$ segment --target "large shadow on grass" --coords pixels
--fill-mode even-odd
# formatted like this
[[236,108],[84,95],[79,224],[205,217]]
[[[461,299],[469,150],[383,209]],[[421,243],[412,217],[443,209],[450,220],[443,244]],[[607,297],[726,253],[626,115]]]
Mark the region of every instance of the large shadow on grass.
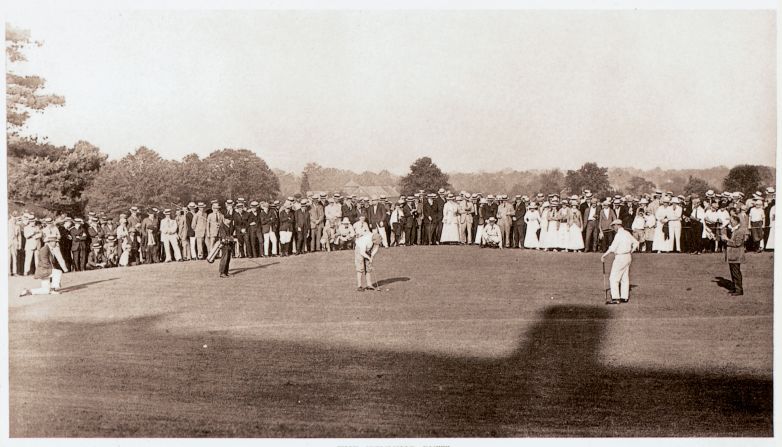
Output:
[[169,335],[159,327],[166,323],[153,317],[108,324],[86,324],[12,322],[10,329],[10,428],[12,437],[86,436],[183,437],[374,437],[726,436],[772,436],[772,383],[770,379],[726,374],[718,370],[681,372],[659,369],[629,368],[600,362],[599,351],[614,309],[589,306],[553,306],[543,310],[539,322],[523,335],[518,350],[500,360],[418,353],[363,350],[321,344],[237,338],[212,333],[195,336]]

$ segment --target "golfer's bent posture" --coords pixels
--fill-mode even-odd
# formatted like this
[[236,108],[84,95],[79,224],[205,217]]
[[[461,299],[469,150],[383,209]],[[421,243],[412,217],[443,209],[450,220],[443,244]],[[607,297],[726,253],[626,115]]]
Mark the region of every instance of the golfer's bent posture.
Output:
[[[379,249],[382,239],[376,229],[370,232],[366,232],[355,240],[355,265],[357,273],[357,291],[370,290],[376,290],[373,284],[371,276],[373,259]],[[366,288],[362,288],[362,277],[366,274]]]
[[617,304],[619,299],[623,302],[627,302],[629,298],[629,269],[631,262],[631,253],[639,248],[639,242],[626,230],[622,226],[622,222],[619,218],[612,221],[611,226],[616,233],[612,242],[608,249],[600,258],[604,262],[606,256],[610,253],[614,253],[615,257],[613,262],[609,279],[611,291],[611,299],[610,304]]
[[[62,274],[61,270],[54,268],[55,262],[55,258],[53,251],[57,246],[59,240],[55,237],[48,237],[45,241],[45,245],[40,249],[37,254],[39,258],[34,277],[41,280],[41,287],[36,289],[25,289],[19,296],[34,295],[59,294],[60,282]],[[62,267],[67,273],[67,268],[63,266]]]

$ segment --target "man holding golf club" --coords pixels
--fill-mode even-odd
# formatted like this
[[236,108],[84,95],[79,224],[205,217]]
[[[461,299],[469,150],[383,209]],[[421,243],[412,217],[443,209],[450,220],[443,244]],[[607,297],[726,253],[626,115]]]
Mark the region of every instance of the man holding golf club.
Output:
[[629,299],[629,269],[631,262],[631,253],[639,248],[639,242],[626,230],[623,228],[621,219],[616,219],[611,222],[611,228],[616,233],[611,244],[605,253],[600,257],[603,264],[603,277],[605,286],[605,259],[608,254],[613,253],[615,257],[613,262],[609,279],[611,294],[611,298],[606,300],[606,304],[617,304],[620,302],[627,302]]

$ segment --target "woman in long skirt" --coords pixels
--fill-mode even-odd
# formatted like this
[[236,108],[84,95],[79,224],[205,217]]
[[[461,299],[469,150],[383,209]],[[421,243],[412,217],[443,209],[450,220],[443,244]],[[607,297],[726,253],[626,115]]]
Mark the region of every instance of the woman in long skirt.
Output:
[[558,248],[566,251],[569,249],[570,241],[569,219],[570,211],[567,199],[564,199],[561,207],[558,213],[559,224],[558,231]]
[[545,248],[558,251],[559,243],[559,216],[558,203],[552,201],[548,214],[548,222]]
[[540,246],[537,234],[540,227],[540,214],[537,209],[537,205],[533,203],[528,207],[524,217],[524,221],[526,225],[526,232],[524,242],[524,248],[539,249]]
[[581,212],[578,207],[578,200],[572,200],[569,215],[568,225],[569,229],[569,243],[567,248],[574,251],[580,251],[584,249],[584,242],[582,232],[583,225]]
[[544,202],[541,206],[540,213],[540,236],[539,234],[538,244],[541,249],[548,250],[548,220],[550,204],[548,202]]

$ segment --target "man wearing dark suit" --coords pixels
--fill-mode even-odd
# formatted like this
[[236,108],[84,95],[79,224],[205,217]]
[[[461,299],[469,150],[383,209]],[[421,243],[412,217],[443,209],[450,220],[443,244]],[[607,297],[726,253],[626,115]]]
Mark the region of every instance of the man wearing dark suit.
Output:
[[258,212],[258,201],[250,201],[250,210],[245,216],[245,221],[247,229],[248,239],[250,247],[247,251],[248,256],[253,258],[261,256],[263,252],[263,235],[260,229],[260,216]]
[[301,199],[301,207],[294,211],[294,221],[296,240],[296,256],[304,253],[307,246],[307,236],[310,229],[310,215],[307,206],[307,199]]
[[632,223],[634,219],[637,210],[637,206],[629,197],[627,202],[623,208],[623,215],[619,218],[623,221],[622,225],[626,230],[632,234]]
[[433,237],[435,242],[435,244],[439,245],[439,243],[442,231],[443,222],[443,211],[446,201],[446,194],[445,190],[441,188],[438,192],[438,196],[434,199],[437,206],[436,213],[436,224]]
[[423,222],[424,230],[422,238],[425,240],[421,244],[433,245],[435,232],[437,225],[437,220],[438,206],[435,199],[436,195],[432,193],[428,194],[426,199],[423,203]]
[[247,257],[248,251],[252,250],[245,250],[249,244],[249,236],[247,233],[248,230],[247,215],[244,211],[244,204],[240,202],[236,204],[233,216],[233,220],[234,230],[236,235],[237,247],[236,257],[239,258]]
[[259,235],[258,234],[259,242],[263,240],[263,250],[264,256],[277,255],[277,243],[278,239],[276,234],[277,218],[277,213],[268,206],[268,202],[264,201],[261,202],[261,208],[259,211],[259,223],[258,227]]
[[358,219],[357,209],[350,197],[346,197],[342,205],[342,217],[348,217],[351,223],[354,224]]
[[492,195],[487,195],[487,203],[486,214],[482,217],[484,217],[484,225],[486,220],[490,217],[497,217],[498,210],[500,205],[495,201],[495,197]]
[[381,231],[385,231],[384,224],[385,226],[386,209],[384,203],[379,203],[377,199],[373,198],[370,202],[370,205],[368,209],[368,224],[371,231],[377,228]]
[[524,216],[526,213],[526,203],[521,196],[517,195],[514,205],[514,214],[512,218],[512,231],[511,235],[512,237],[511,248],[523,248],[523,243],[525,235],[526,225],[524,221]]
[[414,245],[416,232],[417,214],[415,203],[415,198],[411,196],[406,199],[406,203],[402,208],[404,224],[403,225],[405,237],[405,244],[407,247]]
[[775,189],[772,187],[768,187],[766,190],[766,205],[764,209],[765,219],[766,224],[764,230],[764,234],[763,238],[764,244],[763,246],[766,247],[770,235],[771,225],[771,208],[775,206]]
[[599,214],[598,223],[600,243],[600,251],[605,252],[613,241],[614,232],[610,223],[617,219],[614,209],[610,208],[611,204],[607,199],[603,204]]
[[86,262],[89,249],[88,248],[88,241],[89,237],[87,232],[83,225],[83,220],[77,217],[74,221],[74,227],[70,229],[71,255],[73,262],[73,271],[84,271],[86,268]]
[[587,206],[582,214],[585,231],[584,240],[585,238],[585,252],[594,252],[598,250],[598,244],[600,240],[599,234],[600,234],[598,223],[600,216],[601,209],[598,205],[598,201],[596,197],[591,197]]

